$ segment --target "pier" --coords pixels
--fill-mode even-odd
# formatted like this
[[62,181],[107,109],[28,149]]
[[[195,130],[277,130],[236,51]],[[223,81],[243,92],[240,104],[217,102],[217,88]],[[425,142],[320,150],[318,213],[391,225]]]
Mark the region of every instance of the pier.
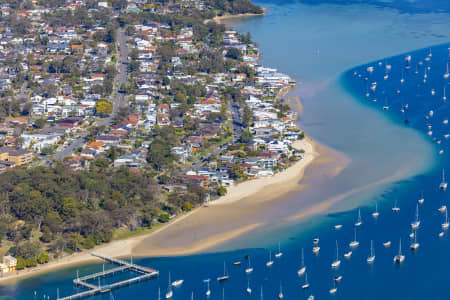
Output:
[[[125,286],[156,277],[160,274],[158,271],[154,269],[134,264],[133,263],[96,253],[92,253],[90,254],[112,264],[118,265],[118,267],[96,273],[88,275],[82,277],[78,277],[73,280],[74,285],[83,287],[88,290],[64,297],[59,297],[59,291],[57,298],[59,300],[65,300],[80,299],[92,296]],[[123,272],[126,271],[131,271],[140,274],[139,276],[105,285],[100,285],[100,278],[111,276],[114,276],[114,274]],[[99,284],[97,285],[86,282],[95,280],[94,281],[98,278]]]

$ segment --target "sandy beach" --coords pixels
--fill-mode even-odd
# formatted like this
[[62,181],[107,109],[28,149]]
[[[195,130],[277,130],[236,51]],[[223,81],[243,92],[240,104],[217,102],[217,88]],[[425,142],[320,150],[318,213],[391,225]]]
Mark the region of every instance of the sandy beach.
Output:
[[267,12],[267,8],[263,8],[263,10],[264,12],[260,14],[254,13],[247,13],[243,14],[229,15],[217,16],[212,19],[206,20],[205,19],[205,23],[209,22],[210,21],[214,21],[219,24],[221,24],[221,22],[227,20],[243,18],[248,17],[264,16]]
[[308,188],[300,183],[305,171],[321,154],[317,151],[318,146],[310,137],[306,137],[302,140],[294,142],[292,147],[305,150],[304,157],[286,170],[269,177],[250,180],[229,188],[227,195],[220,198],[206,206],[195,209],[189,213],[175,219],[168,224],[149,234],[112,242],[108,244],[99,246],[94,249],[71,255],[35,268],[22,271],[0,278],[0,282],[10,281],[70,266],[99,260],[89,254],[93,251],[116,257],[143,256],[172,256],[192,254],[205,251],[251,231],[260,226],[264,225],[264,220],[260,218],[260,212],[278,201],[282,201],[284,194]]

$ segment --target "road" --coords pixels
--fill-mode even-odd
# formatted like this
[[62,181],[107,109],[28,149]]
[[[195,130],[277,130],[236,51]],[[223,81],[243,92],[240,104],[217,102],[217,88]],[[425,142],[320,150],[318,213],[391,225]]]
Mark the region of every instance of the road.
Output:
[[[98,118],[97,122],[99,126],[107,126],[111,125],[114,115],[118,112],[120,108],[127,105],[126,99],[126,95],[122,93],[119,93],[119,89],[122,84],[127,84],[128,80],[128,72],[127,68],[128,64],[128,57],[129,51],[127,43],[127,38],[123,30],[119,29],[116,34],[116,38],[119,51],[119,61],[118,72],[115,79],[116,88],[114,94],[112,98],[113,106],[113,112],[111,117],[99,119]],[[88,135],[88,132],[84,132],[83,134],[71,143],[61,151],[55,154],[53,157],[56,160],[61,160],[70,155],[78,148],[82,146],[86,140],[86,136]]]
[[243,128],[241,118],[241,114],[240,109],[238,104],[230,102],[229,106],[228,107],[232,115],[233,136],[233,143],[235,143],[239,140],[241,135],[243,131]]

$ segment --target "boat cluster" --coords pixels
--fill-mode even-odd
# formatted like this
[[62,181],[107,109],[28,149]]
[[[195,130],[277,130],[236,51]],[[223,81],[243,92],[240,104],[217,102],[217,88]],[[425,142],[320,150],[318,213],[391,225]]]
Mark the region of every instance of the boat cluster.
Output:
[[[365,98],[373,102],[382,102],[382,110],[387,111],[392,109],[391,105],[395,101],[400,102],[399,110],[405,123],[409,124],[410,121],[408,111],[412,104],[416,108],[423,107],[426,132],[436,144],[441,145],[443,141],[450,138],[450,130],[445,131],[448,123],[448,118],[438,120],[440,115],[436,113],[442,105],[445,105],[447,99],[446,90],[450,84],[450,73],[449,69],[450,47],[448,50],[448,56],[443,64],[445,65],[445,70],[441,71],[444,67],[441,62],[436,62],[433,67],[432,60],[433,55],[431,50],[423,57],[419,57],[415,62],[415,70],[412,72],[412,65],[413,59],[411,55],[406,55],[404,61],[399,67],[395,67],[386,61],[381,61],[371,66],[366,67],[362,72],[358,70],[353,72],[354,76],[363,80],[365,88]],[[430,86],[437,81],[431,81],[430,76],[436,67],[439,77],[443,81],[442,87]],[[418,101],[409,104],[411,97],[406,95],[404,91],[410,91],[415,90],[415,97],[419,97]],[[445,132],[441,135],[436,135],[434,129],[438,129],[442,126]],[[442,145],[438,151],[441,156],[444,152]],[[383,81],[375,75],[377,74],[383,75]]]

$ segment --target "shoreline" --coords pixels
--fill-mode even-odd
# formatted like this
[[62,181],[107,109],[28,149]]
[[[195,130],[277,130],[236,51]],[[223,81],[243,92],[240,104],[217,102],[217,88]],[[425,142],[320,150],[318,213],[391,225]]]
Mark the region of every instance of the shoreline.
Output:
[[236,15],[230,14],[219,16],[215,16],[214,18],[205,20],[204,22],[205,24],[211,21],[213,21],[217,23],[218,24],[223,24],[220,22],[228,20],[244,18],[251,17],[263,16],[267,14],[268,8],[263,7],[263,12],[261,13],[252,13],[234,14]]
[[[194,254],[206,251],[237,238],[259,227],[264,225],[264,220],[259,220],[260,211],[266,206],[273,205],[283,200],[283,196],[295,191],[301,191],[307,189],[307,185],[302,183],[306,170],[312,166],[326,163],[330,161],[328,148],[319,144],[306,135],[302,140],[297,140],[292,143],[293,148],[305,150],[304,157],[281,172],[276,173],[272,176],[248,180],[228,188],[227,194],[211,202],[206,206],[200,206],[176,218],[152,232],[108,243],[80,253],[73,254],[34,268],[22,270],[8,276],[0,277],[0,284],[38,275],[79,264],[90,263],[101,260],[89,254],[94,251],[114,257],[127,257],[131,256],[142,257],[175,256]],[[278,90],[277,99],[285,97],[295,86],[290,85]],[[322,212],[327,206],[320,210],[309,208],[299,214],[303,217]],[[347,164],[346,159],[338,156],[337,160],[342,163],[339,171],[329,172],[331,177],[337,175]],[[295,104],[291,109],[300,114],[301,103],[300,99],[295,99]],[[250,216],[255,219],[250,222],[239,222],[239,220],[246,220]],[[214,226],[214,230],[201,230],[210,226]],[[221,226],[217,224],[218,220],[224,222]],[[195,232],[190,235],[186,237],[186,232]],[[177,242],[167,244],[168,241],[177,240]],[[317,161],[320,156],[322,163]]]

